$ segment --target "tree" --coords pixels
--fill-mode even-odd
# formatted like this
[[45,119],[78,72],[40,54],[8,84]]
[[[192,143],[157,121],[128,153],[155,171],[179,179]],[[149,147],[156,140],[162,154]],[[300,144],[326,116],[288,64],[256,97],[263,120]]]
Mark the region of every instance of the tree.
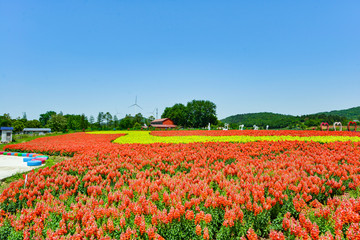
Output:
[[12,124],[11,118],[9,114],[5,114],[2,116],[0,116],[0,126],[3,127],[10,127]]
[[148,119],[149,122],[151,122],[156,119],[155,118],[154,116],[150,116]]
[[172,107],[168,107],[166,108],[161,116],[163,118],[169,118],[177,125],[183,126],[187,126],[188,125],[187,116],[187,107],[180,103],[179,103],[177,104],[176,104]]
[[143,122],[143,117],[141,113],[137,113],[134,118],[133,121],[134,119],[134,123],[139,123],[141,126]]
[[104,113],[103,112],[99,112],[98,116],[97,117],[97,124],[99,128],[100,128],[103,122],[104,118]]
[[26,112],[23,112],[23,116],[22,116],[21,120],[25,125],[27,121],[27,117]]
[[41,126],[41,125],[40,121],[36,120],[29,120],[31,121],[27,121],[25,124],[25,127],[28,128],[40,128]]
[[14,132],[19,132],[23,131],[24,127],[25,129],[25,123],[24,125],[23,121],[19,120],[16,120],[12,125],[14,129]]
[[113,122],[113,126],[115,129],[118,125],[118,121],[119,122],[118,118],[115,114],[114,117]]
[[112,122],[112,115],[108,112],[104,115],[104,119],[105,117],[107,127],[109,127]]
[[89,121],[91,125],[94,124],[95,120],[93,116],[91,115],[89,119]]
[[52,115],[48,122],[47,126],[51,128],[52,131],[55,132],[63,131],[65,130],[67,125],[67,121],[65,117],[59,114],[55,114],[53,115]]
[[187,108],[187,117],[189,126],[191,126],[197,128],[204,127],[208,125],[208,123],[212,124],[216,124],[217,123],[216,110],[216,106],[213,102],[202,100],[194,100],[192,101],[187,103],[186,110]]
[[125,129],[132,128],[134,124],[133,116],[132,118],[131,115],[126,115],[125,118],[121,119],[120,123],[119,125],[120,129]]
[[85,115],[86,114],[82,114],[80,118],[80,128],[82,129],[86,129],[88,126],[88,121]]
[[43,127],[44,126],[48,123],[49,119],[50,121],[51,116],[56,114],[56,112],[54,111],[47,111],[46,113],[42,114],[40,114],[39,122],[40,121]]

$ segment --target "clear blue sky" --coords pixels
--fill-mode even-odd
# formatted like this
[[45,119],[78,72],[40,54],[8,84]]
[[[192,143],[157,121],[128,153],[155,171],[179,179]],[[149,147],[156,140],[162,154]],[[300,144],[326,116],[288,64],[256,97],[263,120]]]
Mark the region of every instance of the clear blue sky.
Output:
[[204,99],[212,101],[217,105],[217,112],[220,119],[233,114],[266,111],[297,115],[360,106],[360,1],[279,1],[214,1],[210,0],[154,1],[121,0],[93,1],[62,1],[0,0],[0,114],[9,113],[14,118],[26,112],[29,119],[38,118],[40,114],[50,110],[66,113],[83,113],[96,116],[99,111],[117,113],[121,117],[128,113],[134,114],[134,110],[127,107],[134,103],[136,95],[145,117],[157,107],[160,115],[165,107],[178,103],[186,103],[194,99]]

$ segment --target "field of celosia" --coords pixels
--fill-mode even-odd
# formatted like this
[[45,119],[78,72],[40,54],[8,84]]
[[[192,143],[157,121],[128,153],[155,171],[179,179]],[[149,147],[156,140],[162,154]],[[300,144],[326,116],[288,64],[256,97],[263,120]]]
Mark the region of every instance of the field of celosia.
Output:
[[[206,142],[243,142],[241,143],[260,141],[312,141],[326,143],[324,142],[345,141],[353,141],[360,142],[360,134],[355,132],[333,132],[311,131],[258,131],[250,130],[252,131],[242,131],[238,130],[226,131],[220,131],[155,131],[151,132],[147,131],[115,131],[110,133],[125,134],[126,136],[116,139],[114,142],[121,144],[127,144],[140,143],[144,144],[159,143],[183,143]],[[93,132],[101,134],[104,132]]]
[[[155,132],[150,133],[138,131],[123,136],[124,132],[116,134],[96,134],[78,133],[37,139],[27,143],[7,146],[7,150],[69,155],[73,157],[54,166],[28,174],[26,186],[24,178],[15,182],[0,195],[0,239],[176,239],[360,239],[360,233],[360,174],[360,150],[359,133],[272,131],[241,131]],[[171,138],[205,139],[201,137],[220,137],[223,141],[211,142],[206,138],[205,142],[183,143],[166,143]],[[241,141],[226,142],[233,137],[273,137],[272,141]],[[165,143],[142,142],[140,134],[144,137],[156,137],[162,139]],[[192,134],[202,135],[193,138]],[[136,141],[149,144],[132,143]]]

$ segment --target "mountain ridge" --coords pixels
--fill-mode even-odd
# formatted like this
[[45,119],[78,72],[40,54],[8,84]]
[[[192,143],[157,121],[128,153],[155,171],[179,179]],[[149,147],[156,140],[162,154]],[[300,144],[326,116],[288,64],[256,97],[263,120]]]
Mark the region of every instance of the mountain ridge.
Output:
[[360,118],[360,106],[341,110],[336,110],[325,112],[321,112],[317,113],[298,116],[277,113],[267,112],[249,113],[232,115],[221,120],[222,122],[232,124],[244,124],[247,128],[256,125],[262,127],[269,125],[270,127],[281,128],[288,128],[299,127],[304,128],[312,126],[318,126],[322,122],[327,122],[331,124],[338,121],[343,122],[355,120]]

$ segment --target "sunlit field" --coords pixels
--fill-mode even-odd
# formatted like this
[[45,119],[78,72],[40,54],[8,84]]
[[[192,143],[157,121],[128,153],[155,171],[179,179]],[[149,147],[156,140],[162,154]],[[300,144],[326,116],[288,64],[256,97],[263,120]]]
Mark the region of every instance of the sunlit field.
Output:
[[76,133],[36,139],[29,142],[5,147],[7,151],[46,153],[50,155],[72,156],[72,158],[27,175],[27,183],[24,178],[13,182],[0,196],[1,215],[0,220],[0,239],[8,239],[178,239],[359,239],[360,203],[359,197],[360,173],[360,134],[351,132],[291,131],[118,131],[111,132]]

